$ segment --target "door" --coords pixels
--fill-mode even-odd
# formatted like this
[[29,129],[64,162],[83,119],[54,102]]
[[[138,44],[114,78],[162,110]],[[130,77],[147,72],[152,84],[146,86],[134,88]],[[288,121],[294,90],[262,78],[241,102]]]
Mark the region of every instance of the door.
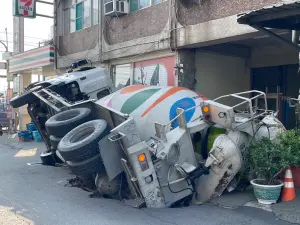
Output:
[[115,87],[118,90],[126,86],[130,85],[130,81],[132,76],[132,64],[124,64],[120,65],[117,65],[116,64],[113,78]]
[[[293,65],[289,65],[285,66],[286,78],[286,91],[285,96],[294,98],[298,98],[300,85],[300,75],[298,72],[299,66],[300,65],[297,64]],[[285,103],[286,107],[285,108],[285,113],[286,127],[289,129],[295,128],[296,122],[295,112],[295,108],[290,107],[288,103],[286,101]]]
[[[268,110],[279,111],[278,119],[285,124],[284,109],[284,103],[282,97],[284,92],[285,84],[284,86],[285,80],[284,66],[278,66],[274,67],[252,68],[252,89],[262,91],[266,93],[267,101],[267,106]],[[258,102],[258,108],[265,108],[263,99],[261,98]]]

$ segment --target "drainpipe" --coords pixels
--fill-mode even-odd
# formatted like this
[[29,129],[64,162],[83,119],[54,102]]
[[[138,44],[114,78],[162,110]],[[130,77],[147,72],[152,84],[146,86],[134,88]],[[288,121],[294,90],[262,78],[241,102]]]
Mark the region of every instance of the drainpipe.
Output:
[[104,24],[103,26],[104,16],[105,16],[104,13],[104,2],[105,1],[101,0],[99,2],[100,6],[99,4],[99,14],[101,14],[97,16],[99,16],[98,33],[99,36],[100,34],[100,38],[98,39],[99,51],[99,59],[101,65],[103,61],[103,39],[104,31],[103,33]]
[[58,4],[57,5],[57,0],[54,0],[53,3],[53,15],[54,19],[53,24],[53,35],[54,51],[54,68],[56,72],[57,68],[57,64],[58,66],[57,59],[58,44],[57,37],[57,6],[58,8],[60,4],[60,0]]
[[169,42],[170,48],[172,51],[176,51],[177,47],[177,24],[176,11],[178,6],[177,1],[178,0],[169,0],[169,35],[170,39]]
[[[300,39],[299,41],[300,31],[298,30],[293,30],[292,33],[292,42],[298,46],[300,46]],[[298,75],[300,72],[300,60],[299,62]],[[299,61],[300,59],[300,49],[299,51]]]

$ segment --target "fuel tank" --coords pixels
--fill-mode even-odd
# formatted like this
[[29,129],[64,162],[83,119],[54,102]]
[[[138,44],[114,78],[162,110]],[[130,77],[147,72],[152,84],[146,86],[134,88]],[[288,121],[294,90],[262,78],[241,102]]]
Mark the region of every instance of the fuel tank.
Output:
[[[194,107],[200,105],[201,102],[207,99],[204,96],[186,88],[180,87],[170,87],[138,85],[132,85],[134,86],[129,86],[115,92],[97,101],[97,104],[105,106],[129,115],[135,120],[141,139],[146,140],[155,135],[155,130],[154,123],[168,124],[176,115],[176,109],[181,108],[185,110],[192,109],[185,112],[185,117],[187,122],[193,121],[199,118],[202,114],[200,107]],[[176,120],[170,123],[169,129],[178,127],[178,121]]]

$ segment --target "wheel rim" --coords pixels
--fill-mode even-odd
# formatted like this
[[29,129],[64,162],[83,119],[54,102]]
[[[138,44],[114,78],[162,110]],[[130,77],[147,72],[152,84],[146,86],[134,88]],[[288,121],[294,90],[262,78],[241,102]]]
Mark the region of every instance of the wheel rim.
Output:
[[83,129],[81,133],[75,133],[75,135],[73,135],[70,139],[70,143],[74,144],[75,143],[81,141],[85,139],[92,134],[95,130],[95,128],[93,127],[87,127]]

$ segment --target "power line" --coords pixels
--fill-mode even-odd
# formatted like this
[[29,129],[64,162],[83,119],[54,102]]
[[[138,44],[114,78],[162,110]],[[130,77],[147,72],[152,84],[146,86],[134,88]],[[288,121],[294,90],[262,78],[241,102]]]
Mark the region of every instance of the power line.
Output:
[[[27,38],[42,40],[46,40],[43,38],[33,37],[31,36],[23,36]],[[11,33],[7,32],[9,33],[6,34],[14,36],[13,35],[15,34]],[[0,33],[5,34],[7,33],[5,32],[0,32]]]
[[[43,41],[47,39],[42,40],[38,40],[28,39],[25,38],[24,40],[28,42],[34,43],[38,43]],[[1,36],[1,33],[0,35],[0,39],[2,39],[6,40],[6,37],[5,36]],[[8,40],[13,40],[13,37],[8,37]]]
[[[43,43],[41,42],[34,42],[26,41],[24,42],[30,44],[34,44],[38,45],[39,43]],[[3,40],[1,41],[6,42],[6,39],[0,36],[0,40]],[[11,39],[8,39],[9,44],[10,43],[13,43],[15,41]]]
[[[38,43],[31,43],[31,44],[27,42],[28,43],[24,42],[24,45],[31,46],[38,46]],[[12,41],[8,41],[8,43],[15,43]],[[7,41],[4,40],[0,40],[5,42]]]
[[[35,42],[25,41],[26,43],[33,44],[38,44],[42,42]],[[1,36],[0,35],[0,40],[1,40],[5,42],[6,42],[6,38]],[[13,42],[13,39],[8,39],[9,42]]]

